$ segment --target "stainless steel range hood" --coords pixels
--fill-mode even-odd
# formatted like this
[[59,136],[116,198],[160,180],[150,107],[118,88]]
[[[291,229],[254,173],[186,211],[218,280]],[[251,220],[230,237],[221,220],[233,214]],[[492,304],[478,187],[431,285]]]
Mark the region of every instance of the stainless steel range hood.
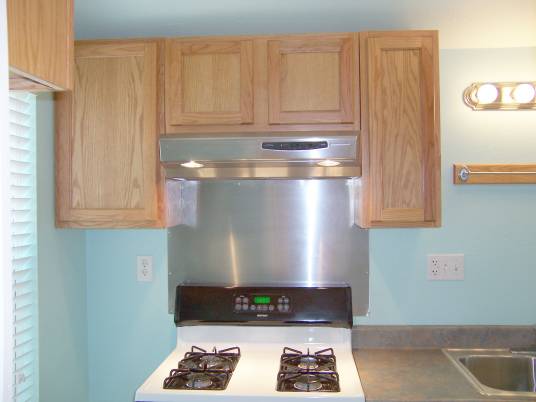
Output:
[[358,132],[331,132],[318,132],[300,135],[296,133],[283,133],[275,137],[264,134],[254,133],[239,137],[208,136],[199,134],[195,137],[191,137],[167,135],[160,138],[160,157],[168,179],[265,179],[272,178],[291,179],[314,178],[342,178],[357,177],[361,175],[360,162],[358,158]]

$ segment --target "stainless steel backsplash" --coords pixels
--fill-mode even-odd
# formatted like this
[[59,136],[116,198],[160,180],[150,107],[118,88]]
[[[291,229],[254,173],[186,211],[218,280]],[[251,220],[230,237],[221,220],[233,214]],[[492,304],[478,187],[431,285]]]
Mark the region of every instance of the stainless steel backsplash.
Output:
[[191,283],[233,285],[304,285],[308,286],[348,284],[352,287],[353,315],[367,315],[369,304],[369,262],[368,231],[356,227],[355,220],[357,179],[331,179],[326,180],[268,180],[186,181],[180,182],[181,212],[180,225],[168,229],[169,309],[173,313],[176,286],[182,282]]

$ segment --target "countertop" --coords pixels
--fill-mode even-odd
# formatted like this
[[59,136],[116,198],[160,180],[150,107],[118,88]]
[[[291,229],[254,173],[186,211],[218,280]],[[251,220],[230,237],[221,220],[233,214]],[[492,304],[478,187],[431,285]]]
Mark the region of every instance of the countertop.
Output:
[[354,349],[354,356],[367,402],[482,402],[486,401],[501,402],[519,402],[519,399],[508,399],[486,396],[479,393],[457,369],[440,349]]

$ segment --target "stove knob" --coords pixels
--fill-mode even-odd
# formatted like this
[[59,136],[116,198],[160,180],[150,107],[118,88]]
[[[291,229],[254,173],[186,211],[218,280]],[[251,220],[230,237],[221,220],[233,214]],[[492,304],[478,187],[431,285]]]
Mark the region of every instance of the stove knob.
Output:
[[237,303],[241,303],[241,298],[240,297],[236,297],[235,302],[235,303],[239,304]]
[[278,302],[280,305],[283,301],[283,298],[281,297],[278,298]]
[[256,310],[256,306],[255,305],[251,305],[250,308],[251,311],[255,311]]
[[275,308],[274,305],[270,305],[269,307],[269,311],[274,311]]
[[289,311],[289,307],[291,307],[287,304],[286,303],[283,307],[283,309],[285,312]]
[[245,296],[242,300],[243,303],[248,304],[249,303],[249,299],[246,297]]
[[278,308],[279,311],[282,311],[283,309],[283,305],[282,304],[278,304],[277,308]]
[[240,311],[242,308],[241,304],[236,304],[235,306],[235,310]]

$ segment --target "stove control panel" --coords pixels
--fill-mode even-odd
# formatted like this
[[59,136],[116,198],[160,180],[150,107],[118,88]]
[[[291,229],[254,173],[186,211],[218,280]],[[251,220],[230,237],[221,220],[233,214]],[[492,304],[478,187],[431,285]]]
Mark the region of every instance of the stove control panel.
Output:
[[236,294],[234,297],[234,311],[237,313],[272,313],[276,312],[281,313],[291,313],[291,305],[290,298],[284,294]]
[[230,285],[224,286],[185,284],[177,287],[175,314],[175,322],[177,326],[201,325],[254,325],[265,326],[269,325],[284,326],[308,325],[315,326],[326,326],[352,328],[352,318],[351,289],[346,285],[317,287],[281,286],[244,286]]

